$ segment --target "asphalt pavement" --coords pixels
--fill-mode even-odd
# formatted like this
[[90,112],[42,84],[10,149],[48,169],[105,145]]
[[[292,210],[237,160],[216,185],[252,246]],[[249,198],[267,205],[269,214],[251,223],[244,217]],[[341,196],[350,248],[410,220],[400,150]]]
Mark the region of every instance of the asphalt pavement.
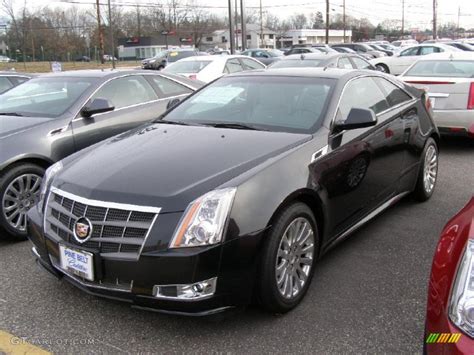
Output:
[[311,286],[302,304],[292,312],[278,316],[268,314],[253,306],[224,318],[207,319],[178,317],[135,310],[124,304],[88,295],[64,281],[58,281],[36,265],[31,254],[29,242],[0,241],[0,329],[47,350],[57,353],[213,353],[422,353],[422,348],[427,286],[433,252],[443,226],[474,194],[474,142],[455,140],[444,141],[441,147],[439,178],[435,193],[429,202],[417,204],[408,197],[379,216],[328,253],[318,264]]

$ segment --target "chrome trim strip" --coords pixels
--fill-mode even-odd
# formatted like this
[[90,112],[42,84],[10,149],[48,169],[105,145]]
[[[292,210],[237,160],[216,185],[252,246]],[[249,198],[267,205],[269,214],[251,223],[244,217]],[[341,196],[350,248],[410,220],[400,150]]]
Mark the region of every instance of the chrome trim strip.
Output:
[[145,245],[146,245],[148,238],[151,233],[151,231],[153,228],[156,220],[159,214],[159,212],[157,212],[151,223],[149,228],[148,229],[147,233],[144,238],[142,243],[141,247],[138,252],[138,259],[140,255],[141,255]]
[[448,93],[428,93],[428,97],[439,98],[446,98],[450,96],[450,94]]
[[[176,284],[158,285],[154,285],[152,290],[153,298],[158,299],[172,300],[179,301],[188,302],[197,301],[213,297],[217,288],[218,276],[206,280],[198,281],[193,283],[187,284]],[[200,283],[206,282],[214,282],[214,291],[210,294],[203,295],[192,298],[180,298],[176,296],[170,296],[158,295],[158,289],[162,287],[168,287],[187,286],[194,285]]]
[[328,153],[329,147],[327,144],[326,146],[320,149],[313,154],[311,159],[311,163],[312,163],[317,160],[324,156]]
[[41,257],[37,250],[35,246],[32,247],[32,252],[36,258],[41,259]]
[[58,128],[54,129],[47,133],[47,137],[48,137],[61,133],[65,132],[68,129],[69,125],[68,123],[68,125]]
[[393,197],[377,208],[370,213],[354,225],[344,232],[329,244],[332,246],[353,232],[361,227],[386,209],[394,204],[398,201],[405,196],[411,192],[406,191]]
[[129,210],[140,212],[146,212],[159,214],[162,209],[157,207],[145,206],[129,204],[110,202],[103,201],[90,199],[78,196],[74,194],[67,192],[55,187],[51,187],[50,192],[55,193],[72,200],[88,205],[92,205],[97,207],[114,208],[114,209]]

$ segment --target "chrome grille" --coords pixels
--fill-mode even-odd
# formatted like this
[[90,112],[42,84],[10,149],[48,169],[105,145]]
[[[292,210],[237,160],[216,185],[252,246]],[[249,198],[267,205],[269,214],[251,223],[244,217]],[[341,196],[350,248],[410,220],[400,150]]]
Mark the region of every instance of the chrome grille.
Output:
[[[52,187],[46,211],[45,222],[46,234],[69,243],[99,251],[101,254],[120,253],[125,257],[138,257],[159,212],[159,208],[121,204],[85,199]],[[85,216],[90,220],[92,225],[92,234],[90,239],[83,243],[77,242],[73,235],[75,223],[78,219]]]

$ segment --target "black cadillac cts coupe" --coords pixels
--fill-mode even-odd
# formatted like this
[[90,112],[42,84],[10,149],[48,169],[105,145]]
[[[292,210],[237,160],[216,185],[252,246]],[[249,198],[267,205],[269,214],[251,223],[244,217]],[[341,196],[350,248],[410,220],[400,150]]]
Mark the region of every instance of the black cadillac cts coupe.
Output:
[[432,120],[424,93],[382,73],[354,70],[306,68],[249,72],[223,77],[189,97],[154,122],[95,145],[65,159],[49,168],[43,181],[40,204],[29,211],[28,233],[37,259],[46,269],[91,294],[127,301],[135,307],[189,315],[204,315],[247,304],[256,296],[262,306],[273,312],[286,312],[295,307],[304,297],[320,256],[344,237],[407,194],[421,201],[429,199],[434,190],[437,176],[439,135]]

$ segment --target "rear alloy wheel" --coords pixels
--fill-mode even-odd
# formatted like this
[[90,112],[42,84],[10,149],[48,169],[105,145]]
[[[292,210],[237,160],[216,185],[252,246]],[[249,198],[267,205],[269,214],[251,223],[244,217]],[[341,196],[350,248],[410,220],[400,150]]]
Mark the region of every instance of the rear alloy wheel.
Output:
[[428,200],[432,195],[434,191],[436,185],[438,173],[438,150],[436,142],[432,138],[428,138],[427,142],[423,151],[421,164],[418,178],[415,189],[413,195],[417,200],[422,202]]
[[258,288],[258,294],[261,305],[268,310],[274,313],[286,313],[298,305],[304,296],[309,286],[314,270],[314,266],[319,248],[319,238],[314,217],[308,206],[302,203],[296,203],[287,207],[279,214],[266,237],[259,273]]
[[380,71],[384,73],[385,73],[389,74],[390,72],[389,68],[384,64],[376,64],[375,67]]
[[22,240],[26,238],[26,233],[27,221],[26,214],[38,201],[42,179],[44,173],[44,169],[38,166],[31,164],[25,164],[14,167],[0,177],[0,224],[6,232],[16,239]]

